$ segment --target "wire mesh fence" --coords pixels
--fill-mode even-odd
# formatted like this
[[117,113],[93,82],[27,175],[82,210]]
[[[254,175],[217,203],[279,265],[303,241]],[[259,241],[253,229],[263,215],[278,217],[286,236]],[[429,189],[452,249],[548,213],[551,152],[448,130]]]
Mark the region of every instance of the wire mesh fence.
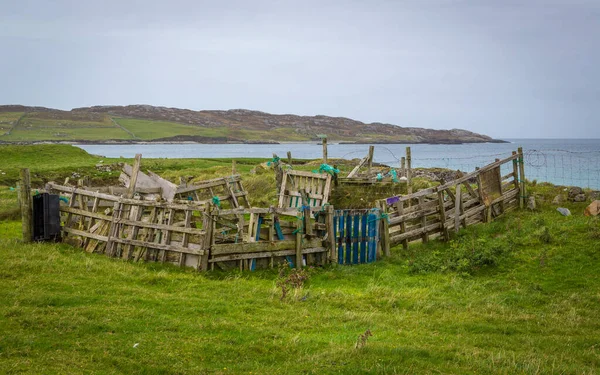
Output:
[[[381,163],[398,168],[407,146],[412,148],[412,168],[442,168],[467,172],[473,171],[477,167],[481,167],[508,156],[520,146],[523,147],[527,179],[567,186],[575,186],[600,190],[600,140],[594,139],[575,140],[561,139],[530,140],[522,139],[507,143],[444,145],[414,144],[375,144],[375,162]],[[314,144],[245,145],[241,147],[234,144],[136,145],[136,148],[125,149],[121,146],[111,145],[85,145],[79,146],[91,153],[115,157],[122,155],[133,157],[134,149],[152,157],[189,157],[208,158],[217,156],[234,158],[251,157],[270,158],[273,153],[284,156],[289,150],[295,159],[317,159],[322,151],[322,145]],[[340,144],[330,143],[328,146],[329,158],[360,159],[368,154],[369,144]]]
[[[528,181],[547,182],[563,186],[576,186],[593,189],[600,190],[600,150],[573,151],[561,149],[524,149],[525,175]],[[435,157],[423,156],[413,150],[412,163],[412,168],[442,168],[452,170],[460,170],[464,172],[469,172],[510,155],[510,151],[499,153],[479,154],[464,156],[449,156],[441,154]],[[378,162],[392,166],[398,166],[400,157],[388,148],[379,146],[375,149],[379,156]],[[506,164],[502,169],[503,174],[511,172]]]

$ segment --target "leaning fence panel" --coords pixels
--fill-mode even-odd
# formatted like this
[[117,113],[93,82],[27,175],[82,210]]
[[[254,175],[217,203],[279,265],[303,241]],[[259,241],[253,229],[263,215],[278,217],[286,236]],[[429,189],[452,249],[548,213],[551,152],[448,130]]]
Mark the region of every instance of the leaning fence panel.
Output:
[[[516,207],[523,206],[524,185],[520,182],[524,181],[523,156],[522,149],[508,157],[485,166],[470,173],[460,175],[455,180],[408,195],[391,197],[381,202],[381,206],[386,207],[389,223],[390,245],[402,244],[406,248],[410,242],[419,240],[425,242],[434,237],[442,236],[448,240],[450,230],[458,231],[461,227],[465,227],[482,222],[488,222],[508,211]],[[502,175],[503,167],[511,172]]]

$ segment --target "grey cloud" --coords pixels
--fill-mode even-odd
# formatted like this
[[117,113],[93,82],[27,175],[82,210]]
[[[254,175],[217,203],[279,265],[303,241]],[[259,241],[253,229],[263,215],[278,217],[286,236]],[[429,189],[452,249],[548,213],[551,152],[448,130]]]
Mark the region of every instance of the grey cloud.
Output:
[[248,108],[276,113],[319,114],[350,117],[367,122],[386,122],[400,125],[440,128],[464,128],[498,137],[600,137],[599,115],[600,79],[596,68],[600,62],[600,4],[596,1],[437,1],[309,1],[297,2],[275,1],[114,1],[94,2],[72,1],[25,1],[8,3],[0,16],[0,41],[4,55],[0,62],[5,88],[0,93],[0,102],[67,108],[89,105],[142,103],[199,109]]

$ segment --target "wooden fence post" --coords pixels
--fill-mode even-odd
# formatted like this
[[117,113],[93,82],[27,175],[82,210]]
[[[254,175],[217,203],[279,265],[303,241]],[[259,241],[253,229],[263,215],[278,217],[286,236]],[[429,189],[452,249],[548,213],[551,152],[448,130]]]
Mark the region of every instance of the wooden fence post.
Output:
[[440,216],[441,228],[444,239],[447,241],[449,240],[449,235],[448,230],[446,226],[446,218],[445,205],[443,191],[438,190],[437,195],[438,193],[438,200]]
[[330,254],[329,259],[331,263],[337,264],[338,260],[338,255],[336,247],[336,242],[334,224],[334,206],[328,205],[326,212],[326,224],[327,232],[328,244],[330,248]]
[[20,172],[20,181],[19,186],[20,202],[22,225],[22,236],[23,242],[28,243],[33,240],[33,219],[32,204],[30,180],[30,173],[28,168],[23,168]]
[[303,237],[302,230],[302,221],[299,217],[296,222],[296,229],[297,227],[296,236],[296,241],[295,245],[296,255],[296,268],[298,269],[302,269],[303,264],[302,247],[302,241]]
[[462,190],[459,183],[456,185],[455,202],[455,232],[458,232],[460,229],[460,220],[462,201]]
[[[394,204],[394,208],[395,207],[398,214],[398,216],[402,216],[404,213],[404,203],[403,201],[399,201]],[[406,230],[406,222],[407,221],[403,220],[400,223],[400,232],[405,234]],[[402,242],[403,247],[404,251],[408,249],[408,241],[409,240],[405,239]]]
[[372,167],[373,160],[374,154],[374,147],[372,144],[370,147],[369,145],[368,160],[368,169],[369,173]]
[[208,266],[210,254],[210,250],[212,246],[213,240],[213,227],[212,206],[209,204],[207,204],[203,213],[204,217],[203,216],[202,226],[205,232],[205,236],[203,239],[202,248],[204,251],[203,255],[199,256],[199,260],[197,269],[200,271],[208,271]]
[[[427,219],[426,215],[423,215],[421,218],[421,227],[424,228],[425,228],[427,223]],[[422,237],[421,235],[422,241],[423,243],[427,243],[429,239],[427,232],[423,232]],[[425,200],[423,196],[422,196],[418,198],[419,206],[424,207]]]
[[291,151],[288,151],[287,153],[287,157],[288,165],[290,165],[291,167],[292,163],[292,156]]
[[[517,159],[513,159],[512,163],[513,165],[513,177],[514,185],[515,189],[520,189],[519,180],[518,160]],[[512,151],[512,155],[514,156],[518,154],[517,153],[516,151]]]
[[140,169],[142,155],[140,154],[136,154],[131,176],[130,177],[129,186],[127,192],[127,198],[131,198],[134,196],[136,183],[137,183],[138,174]]
[[381,246],[382,246],[384,256],[388,257],[391,255],[390,248],[389,220],[387,216],[387,205],[385,201],[378,201],[377,204],[379,208],[381,213],[381,217],[380,222],[381,222],[380,229]]
[[325,164],[327,164],[328,160],[327,139],[325,136],[323,139],[322,137],[323,155],[323,159],[322,163]]
[[524,162],[523,151],[522,146],[518,148],[519,159],[518,161],[520,174],[519,178],[521,187],[520,190],[520,197],[519,202],[521,210],[524,206],[524,198],[526,195],[525,175],[524,166]]
[[406,159],[405,157],[401,157],[400,166],[400,177],[405,177],[406,175],[405,167]]
[[283,176],[284,174],[279,161],[276,161],[278,158],[277,154],[273,153],[273,167],[276,175],[277,191],[277,192],[281,192],[281,187],[283,183]]
[[[411,149],[409,145],[407,148],[406,146],[406,168],[407,188],[407,192],[409,195],[412,194],[412,164]],[[410,199],[409,201],[409,207],[411,204]]]

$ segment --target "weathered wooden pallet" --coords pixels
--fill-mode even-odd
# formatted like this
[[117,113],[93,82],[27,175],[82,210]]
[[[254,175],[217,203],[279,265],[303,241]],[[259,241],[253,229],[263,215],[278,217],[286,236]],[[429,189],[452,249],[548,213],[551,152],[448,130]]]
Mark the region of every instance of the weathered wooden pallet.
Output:
[[332,175],[325,173],[316,173],[301,171],[289,170],[284,173],[279,196],[278,208],[300,208],[304,206],[303,201],[303,193],[305,193],[306,205],[312,207],[319,207],[324,205],[328,202],[331,191],[331,187]]

